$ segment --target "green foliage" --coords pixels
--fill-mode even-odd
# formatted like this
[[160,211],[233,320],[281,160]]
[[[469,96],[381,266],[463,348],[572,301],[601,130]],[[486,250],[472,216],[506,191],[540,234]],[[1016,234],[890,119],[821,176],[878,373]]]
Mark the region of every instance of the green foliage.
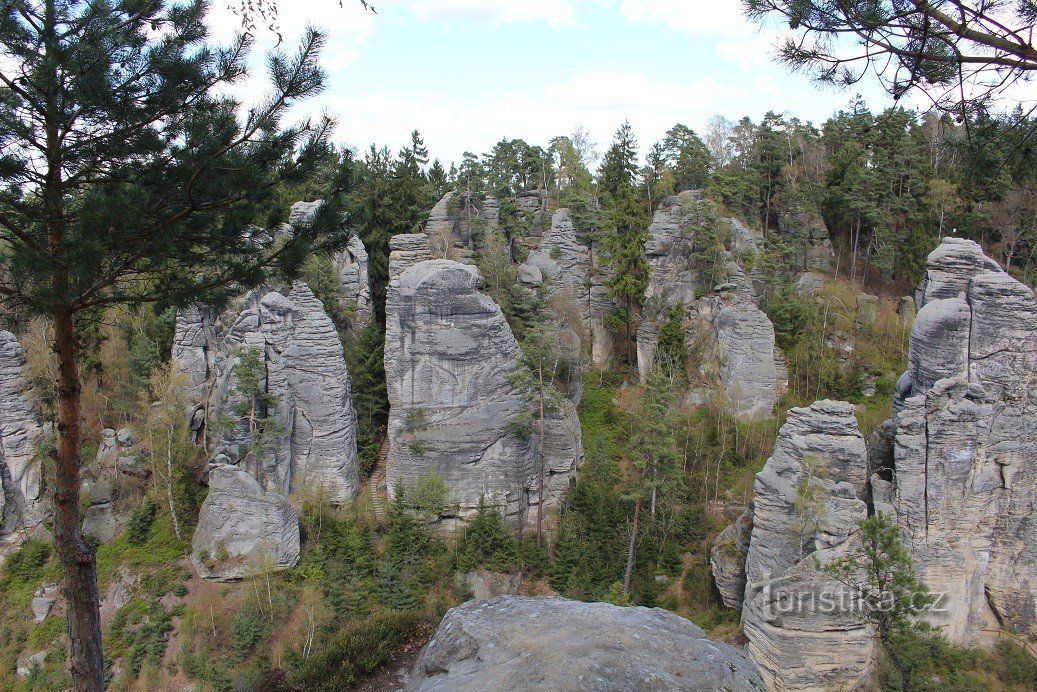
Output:
[[682,379],[685,374],[685,365],[687,358],[687,352],[683,322],[683,310],[678,306],[673,306],[667,312],[667,319],[659,326],[655,365],[662,370],[671,381],[675,379]]
[[307,659],[296,662],[289,671],[289,682],[291,689],[317,692],[339,690],[351,687],[391,658],[394,653],[411,640],[420,640],[432,632],[435,622],[423,613],[405,612],[383,612],[356,623],[350,624],[331,638],[326,645]]
[[351,390],[357,413],[358,428],[357,432],[358,464],[362,474],[367,475],[374,469],[379,451],[384,439],[389,407],[384,366],[384,331],[377,322],[373,321],[347,338],[344,351],[352,384]]
[[43,578],[45,569],[53,554],[53,549],[50,544],[37,540],[28,540],[19,549],[8,556],[3,565],[2,577],[0,577],[0,592],[8,593],[30,586],[34,588]]
[[258,598],[249,598],[231,619],[231,626],[233,638],[232,643],[234,651],[242,659],[252,652],[260,642],[268,639],[272,624],[270,617],[260,609],[260,602]]
[[131,680],[137,676],[146,661],[154,665],[159,665],[165,652],[167,634],[173,630],[172,619],[175,613],[168,610],[155,599],[148,600],[136,599],[119,608],[109,626],[105,643],[107,657],[111,660],[122,657],[125,670]]
[[519,565],[518,543],[515,536],[505,527],[503,518],[497,508],[488,506],[485,502],[485,498],[480,498],[476,514],[468,523],[456,552],[456,563],[458,571],[466,572],[480,566],[495,571],[510,571]]
[[149,497],[145,497],[138,506],[133,509],[130,516],[126,533],[126,539],[130,545],[137,546],[143,545],[148,540],[157,512],[157,506]]
[[910,689],[914,673],[931,662],[933,649],[942,646],[938,636],[930,627],[915,620],[915,616],[929,608],[937,600],[913,570],[909,553],[901,542],[899,526],[886,515],[878,513],[859,522],[860,544],[856,550],[830,563],[821,565],[822,570],[851,589],[861,601],[862,611],[875,625],[881,642],[899,672],[904,690]]

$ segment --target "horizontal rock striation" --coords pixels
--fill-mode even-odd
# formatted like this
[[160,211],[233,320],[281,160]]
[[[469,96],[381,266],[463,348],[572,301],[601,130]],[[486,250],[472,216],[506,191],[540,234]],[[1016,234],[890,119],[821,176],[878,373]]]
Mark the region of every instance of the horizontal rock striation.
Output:
[[[770,690],[851,689],[865,682],[876,660],[872,627],[851,609],[846,590],[817,567],[835,560],[854,545],[858,521],[867,517],[867,451],[850,403],[820,400],[809,407],[792,409],[778,436],[773,454],[756,477],[750,541],[745,560],[746,589],[741,622],[748,641],[745,653],[758,667]],[[826,596],[840,607],[826,610],[821,599]]]
[[[245,471],[256,487],[237,480],[224,486],[223,495],[212,495],[203,505],[194,543],[209,547],[217,539],[239,547],[250,545],[250,534],[269,528],[272,517],[281,517],[289,524],[270,535],[278,538],[273,551],[279,555],[292,555],[279,538],[294,531],[297,543],[298,525],[295,513],[279,510],[234,522],[233,529],[243,535],[231,541],[224,530],[218,538],[207,535],[235,488],[247,493],[249,501],[278,507],[292,491],[318,492],[336,505],[354,499],[359,488],[356,439],[356,415],[350,391],[350,382],[337,329],[307,285],[297,282],[286,295],[270,288],[258,288],[244,297],[239,308],[217,316],[201,307],[188,308],[178,317],[172,360],[186,376],[193,396],[201,397],[193,418],[211,439],[210,478],[218,469]],[[206,575],[212,578],[237,578],[236,568],[220,571],[210,555]],[[232,568],[241,556],[229,548],[212,554],[225,556]]]
[[927,616],[956,644],[989,643],[1003,626],[1021,634],[1037,634],[1037,527],[1032,516],[1037,494],[1037,409],[1032,386],[1037,360],[1037,300],[1031,290],[1008,275],[973,242],[948,237],[927,259],[925,278],[918,293],[920,306],[911,335],[908,369],[899,380],[894,401],[892,467],[891,484],[876,486],[876,503],[881,499],[896,515],[917,570],[932,590],[947,594],[944,610]]
[[[428,259],[427,236],[420,235],[393,238],[386,312],[385,364],[390,408],[387,478],[389,488],[412,487],[434,472],[446,482],[448,496],[444,516],[473,514],[482,497],[516,524],[528,524],[535,519],[530,509],[540,501],[538,435],[517,423],[533,414],[531,399],[513,382],[519,359],[519,347],[498,305],[478,290],[480,278],[475,267],[445,259]],[[562,401],[548,407],[545,429],[545,508],[556,507],[582,456],[578,420],[570,402]]]
[[19,543],[27,531],[39,525],[45,513],[42,491],[41,460],[37,453],[43,434],[41,415],[29,396],[29,379],[26,355],[13,333],[0,330],[0,546]]
[[640,607],[623,608],[603,603],[585,603],[558,598],[503,596],[484,601],[471,601],[449,611],[414,666],[404,689],[425,692],[436,690],[727,690],[734,692],[765,689],[759,675],[734,647],[708,640],[702,630],[689,621],[665,610]]

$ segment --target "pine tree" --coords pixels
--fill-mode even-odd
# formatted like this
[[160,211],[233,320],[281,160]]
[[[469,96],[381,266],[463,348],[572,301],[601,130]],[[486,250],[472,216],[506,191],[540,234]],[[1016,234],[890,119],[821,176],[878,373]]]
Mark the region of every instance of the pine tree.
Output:
[[58,360],[54,514],[54,541],[64,569],[63,590],[67,602],[74,690],[102,690],[103,662],[94,553],[79,530],[79,474],[83,440],[79,332],[83,312],[123,304],[211,299],[260,283],[272,267],[295,274],[309,253],[337,248],[346,239],[328,234],[342,218],[334,184],[330,185],[316,223],[282,244],[249,228],[256,210],[284,182],[304,180],[323,156],[331,123],[326,119],[284,128],[280,124],[291,105],[323,89],[323,75],[315,62],[325,37],[308,30],[296,55],[277,54],[270,59],[271,96],[246,113],[216,88],[243,77],[251,39],[243,35],[225,49],[206,45],[205,3],[115,3],[78,0],[12,0],[3,6],[0,33],[5,59],[0,69],[0,263],[0,296],[15,313],[48,317],[54,322],[54,349]]

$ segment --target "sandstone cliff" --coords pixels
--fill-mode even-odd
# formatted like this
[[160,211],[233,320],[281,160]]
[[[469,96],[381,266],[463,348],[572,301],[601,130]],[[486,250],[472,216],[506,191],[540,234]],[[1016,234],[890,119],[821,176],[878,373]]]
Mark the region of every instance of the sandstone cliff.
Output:
[[[792,409],[778,436],[773,454],[756,478],[751,537],[745,564],[746,589],[741,622],[748,641],[746,656],[756,663],[770,690],[850,689],[866,681],[876,658],[872,628],[840,598],[847,592],[816,567],[832,561],[852,547],[857,531],[857,522],[866,517],[867,453],[863,436],[859,433],[852,404],[820,400],[809,407]],[[828,610],[820,597],[826,594],[840,605]]]
[[[303,490],[321,493],[336,505],[354,499],[360,485],[356,456],[356,415],[351,398],[349,377],[337,331],[322,306],[305,284],[296,283],[286,295],[269,288],[256,289],[245,296],[239,309],[229,311],[217,318],[204,308],[190,308],[178,317],[173,353],[174,363],[187,375],[192,393],[201,397],[194,419],[206,422],[205,431],[211,439],[210,475],[221,479],[220,493],[211,491],[202,508],[195,540],[196,556],[208,553],[207,576],[230,578],[240,576],[239,562],[253,535],[277,537],[298,533],[297,517],[283,508],[288,493]],[[213,534],[211,529],[222,524],[216,518],[257,503],[262,507],[277,507],[277,511],[249,511],[230,527]],[[243,392],[242,375],[237,366],[252,358],[260,371],[247,376],[257,378],[257,392]],[[266,530],[275,516],[291,525],[272,533]],[[270,551],[278,556],[294,554],[280,541]],[[215,563],[214,555],[220,555],[233,567],[222,571]],[[239,474],[222,473],[227,470],[246,471],[252,483],[245,483]],[[225,543],[222,549],[208,549],[219,542]]]
[[[446,515],[470,516],[483,497],[489,505],[498,507],[513,524],[529,524],[536,519],[532,507],[539,502],[539,459],[537,435],[515,424],[531,413],[531,402],[513,381],[519,358],[519,347],[499,307],[478,289],[480,278],[475,267],[449,260],[430,258],[427,234],[396,236],[391,240],[390,279],[387,296],[385,362],[390,408],[387,480],[390,491],[401,485],[412,487],[434,472],[445,481],[448,492]],[[555,507],[582,457],[578,421],[572,404],[564,400],[547,408],[545,464],[546,473],[545,508]]]
[[694,352],[697,344],[707,344],[700,363],[694,364],[707,385],[716,389],[729,412],[745,421],[770,417],[787,379],[770,320],[754,303],[752,280],[743,270],[736,256],[758,251],[757,240],[747,228],[736,220],[718,218],[716,206],[698,191],[687,191],[663,201],[654,215],[645,249],[650,275],[642,321],[637,336],[638,367],[643,380],[655,363],[659,327],[676,305],[684,327],[689,351]]
[[559,209],[552,217],[550,227],[545,231],[537,248],[530,252],[528,259],[520,268],[520,276],[528,286],[535,287],[545,284],[549,294],[555,296],[563,295],[571,298],[577,306],[583,323],[584,336],[592,364],[603,365],[613,357],[613,335],[605,328],[605,318],[615,307],[605,283],[606,273],[599,258],[593,261],[590,249],[579,241],[568,209]]
[[6,331],[0,331],[0,549],[6,543],[18,543],[26,531],[35,527],[41,522],[44,514],[41,472],[41,460],[36,452],[43,435],[41,416],[28,395],[27,361],[24,351],[14,335]]
[[1023,634],[1037,634],[1037,527],[1032,518],[1037,489],[1037,404],[1032,385],[1037,364],[1037,300],[1031,290],[1008,275],[973,242],[948,237],[927,259],[925,278],[917,294],[920,306],[911,336],[908,368],[898,383],[894,404],[895,441],[892,455],[875,476],[876,501],[893,508],[918,572],[934,591],[948,593],[943,611],[929,616],[953,642],[968,644],[990,639],[1003,626]]

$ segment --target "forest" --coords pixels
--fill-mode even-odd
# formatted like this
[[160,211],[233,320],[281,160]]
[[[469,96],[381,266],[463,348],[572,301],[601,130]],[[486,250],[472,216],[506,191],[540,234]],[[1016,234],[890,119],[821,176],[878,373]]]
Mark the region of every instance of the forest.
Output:
[[[664,609],[692,621],[715,643],[754,644],[742,603],[749,548],[727,541],[744,516],[764,527],[762,483],[815,403],[848,402],[842,445],[863,460],[855,549],[824,566],[815,556],[833,545],[837,469],[802,454],[787,502],[799,560],[838,582],[885,559],[896,592],[930,593],[910,564],[930,559],[899,537],[911,529],[907,482],[887,504],[909,518],[890,524],[879,496],[909,463],[911,395],[939,396],[954,348],[927,355],[952,328],[914,320],[933,302],[960,300],[972,320],[963,333],[979,341],[980,279],[933,299],[924,293],[965,263],[938,264],[946,247],[977,247],[969,262],[1009,285],[990,331],[1017,329],[982,356],[964,355],[997,410],[1029,432],[1029,396],[1009,391],[1032,351],[1024,326],[1037,277],[1037,118],[1023,107],[873,111],[860,95],[822,123],[779,112],[733,121],[717,114],[698,130],[676,122],[659,142],[642,141],[630,121],[618,123],[611,141],[597,143],[583,126],[539,143],[509,138],[452,162],[433,159],[418,128],[403,148],[350,149],[333,142],[330,118],[285,125],[291,107],[325,88],[318,57],[327,39],[316,29],[269,60],[271,96],[248,111],[213,88],[245,76],[249,35],[222,49],[206,44],[205,4],[22,3],[5,4],[0,39],[23,73],[0,86],[0,328],[0,395],[0,690],[280,690],[397,689],[396,670],[413,665],[448,611],[472,599],[518,594]],[[1036,689],[1037,642],[989,595],[1000,633],[991,647],[918,623],[915,601],[871,622],[880,643],[869,673],[873,689]],[[291,560],[265,547],[243,557],[209,535],[236,520],[211,513],[222,465],[247,475],[257,497],[298,523]],[[431,462],[442,449],[471,442],[449,422],[467,406],[487,419],[511,406],[520,413],[491,423],[523,474],[520,500],[479,477],[460,493],[456,467]],[[341,473],[344,500],[296,468],[299,429],[318,439],[340,422],[354,466]],[[447,288],[495,339],[461,365],[437,363],[441,377],[420,374],[421,359],[465,350],[467,314],[435,303],[416,269],[448,272],[461,268]],[[999,461],[999,491],[1031,487],[1037,465],[1023,440],[1019,460]],[[308,408],[338,396],[304,379],[330,352],[341,392],[321,423]],[[750,366],[729,356],[741,348],[765,356],[764,403],[746,402]],[[467,404],[414,403],[425,377],[458,400],[481,387]],[[731,606],[718,563],[725,554],[742,565],[737,606]],[[427,314],[444,351],[429,356],[417,335]],[[985,381],[984,363],[1007,351],[1019,357]],[[925,426],[925,475],[939,453]],[[922,404],[923,425],[937,426],[936,403]],[[990,433],[990,459],[1012,445]],[[183,363],[197,351],[201,379]],[[1006,491],[989,505],[1016,507]],[[419,262],[404,256],[421,239]]]

